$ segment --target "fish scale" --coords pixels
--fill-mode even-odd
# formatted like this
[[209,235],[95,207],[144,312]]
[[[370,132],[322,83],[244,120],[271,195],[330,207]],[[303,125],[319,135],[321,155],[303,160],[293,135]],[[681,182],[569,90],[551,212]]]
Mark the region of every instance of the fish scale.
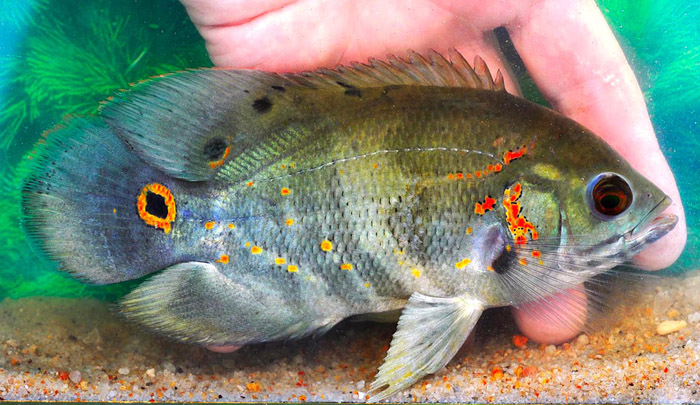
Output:
[[[180,341],[207,346],[244,345],[323,333],[347,317],[384,317],[400,311],[397,330],[369,393],[371,402],[384,399],[445,366],[456,353],[486,308],[539,301],[546,309],[534,315],[544,322],[564,327],[573,314],[594,310],[599,297],[587,289],[585,296],[568,292],[633,255],[674,228],[677,218],[661,213],[671,201],[593,133],[563,116],[505,92],[500,73],[493,79],[480,58],[473,68],[453,49],[447,59],[436,53],[397,58],[297,74],[225,69],[184,71],[143,82],[105,103],[96,117],[75,118],[51,133],[35,160],[36,167],[25,183],[23,198],[26,229],[64,270],[93,283],[112,283],[149,276],[119,303],[123,314],[144,327]],[[549,303],[556,292],[570,300],[571,312]]]

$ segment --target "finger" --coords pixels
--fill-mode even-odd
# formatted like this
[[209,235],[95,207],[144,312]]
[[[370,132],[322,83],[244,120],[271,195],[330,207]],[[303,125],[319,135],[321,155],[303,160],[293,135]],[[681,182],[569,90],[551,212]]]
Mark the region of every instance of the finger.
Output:
[[227,345],[225,346],[206,346],[206,350],[207,349],[213,352],[220,353],[231,353],[236,351],[240,349],[242,346],[234,345]]
[[673,204],[667,211],[679,216],[679,222],[674,231],[649,247],[635,258],[635,262],[648,269],[657,269],[669,266],[677,259],[684,247],[686,238],[686,228],[683,208],[674,178],[657,142],[640,88],[622,51],[593,0],[544,0],[507,26],[514,43],[535,82],[555,108],[592,130],[604,139],[637,169],[671,197]]
[[558,344],[566,342],[574,338],[581,332],[587,317],[587,299],[583,286],[579,286],[553,295],[547,298],[523,304],[517,308],[513,308],[513,316],[521,332],[535,342],[547,344]]

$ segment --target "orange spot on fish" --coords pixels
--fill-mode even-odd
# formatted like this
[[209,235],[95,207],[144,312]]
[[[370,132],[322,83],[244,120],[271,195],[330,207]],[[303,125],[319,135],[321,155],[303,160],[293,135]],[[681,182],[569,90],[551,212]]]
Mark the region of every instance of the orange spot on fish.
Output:
[[516,183],[512,189],[505,189],[504,194],[503,205],[506,212],[506,219],[509,230],[514,240],[516,245],[523,245],[527,243],[527,239],[528,233],[533,240],[538,239],[538,235],[534,225],[521,215],[521,207],[518,201],[521,196],[522,191],[522,187],[520,183]]
[[255,255],[263,253],[262,252],[262,248],[261,248],[257,246],[252,246],[251,249],[251,253]]
[[469,235],[473,232],[473,229],[470,227],[469,226],[466,230],[466,234]]
[[343,270],[351,271],[353,269],[353,265],[349,263],[345,263],[340,265],[340,269]]
[[288,226],[289,226],[293,225],[294,221],[293,219],[289,218],[285,220],[285,224]]
[[251,187],[255,184],[254,183],[253,181],[249,181],[247,184],[247,186]]
[[480,172],[482,171],[476,171],[475,173],[475,177],[478,178],[480,178],[482,173]]
[[511,245],[506,245],[506,251],[509,252],[511,251]]
[[465,258],[454,264],[457,269],[462,269],[469,265],[471,262],[471,260],[467,258]]
[[294,273],[298,272],[298,266],[294,265],[290,265],[287,267],[287,271],[290,273]]
[[113,208],[113,213],[116,214],[117,212],[116,208]]
[[531,253],[531,255],[535,258],[540,258],[541,256],[541,252],[537,250],[533,250]]
[[488,211],[492,210],[495,206],[496,202],[496,200],[488,196],[486,196],[484,201],[483,203],[479,202],[476,203],[475,206],[474,212],[479,215],[483,215]]
[[221,255],[219,259],[215,262],[217,262],[225,264],[229,263],[229,256],[224,254],[225,255]]
[[281,195],[289,195],[291,193],[290,189],[285,187],[281,189]]
[[275,264],[278,265],[282,265],[286,263],[286,260],[284,258],[278,257],[276,258],[275,259]]
[[333,245],[330,241],[326,240],[323,240],[320,245],[320,248],[324,251],[328,252],[332,250],[333,249]]
[[243,245],[246,247],[250,247],[251,243],[249,242],[247,242]]
[[373,169],[377,169],[379,165],[376,163],[375,163],[372,165]]
[[499,163],[497,163],[494,167],[494,172],[500,172],[502,169],[502,165]]
[[519,259],[518,263],[522,265],[527,265],[527,263],[526,259],[522,258],[520,259]]
[[415,268],[414,267],[411,271],[412,275],[416,278],[420,278],[421,274],[421,271],[419,269]]
[[220,160],[209,162],[210,169],[214,169],[224,164],[225,159],[227,158],[230,152],[230,146],[229,146],[225,149],[223,157]]
[[447,176],[448,180],[454,180],[454,174],[450,173]]
[[467,179],[472,179],[473,177],[474,176],[470,173],[467,173],[466,176]]
[[236,226],[232,223],[230,223],[227,225],[229,229],[234,229],[235,227]]
[[215,222],[213,221],[209,221],[204,224],[206,230],[212,230],[214,228],[215,224]]
[[527,148],[526,146],[522,146],[522,147],[514,151],[506,151],[504,154],[504,164],[507,165],[512,161],[516,159],[520,158],[526,154]]
[[370,287],[370,283],[365,283],[365,287],[368,288]]
[[460,172],[456,174],[456,178],[461,180],[461,179],[465,178],[464,177],[463,173]]
[[489,266],[491,265],[487,266],[487,270],[493,272],[496,270],[491,266]]

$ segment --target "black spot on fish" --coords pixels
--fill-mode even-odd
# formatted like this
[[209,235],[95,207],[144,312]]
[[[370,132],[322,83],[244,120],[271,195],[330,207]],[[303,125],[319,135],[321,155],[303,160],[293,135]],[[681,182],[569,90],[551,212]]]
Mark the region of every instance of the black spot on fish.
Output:
[[159,218],[164,219],[168,216],[168,208],[165,201],[164,197],[158,194],[149,191],[146,196],[146,205],[145,209],[147,213]]
[[513,250],[509,251],[504,248],[501,251],[499,256],[493,261],[491,266],[497,274],[503,274],[507,271],[509,267],[513,266],[517,259],[517,255]]
[[272,105],[272,103],[268,97],[266,96],[263,97],[255,100],[252,106],[257,112],[262,114],[267,112],[271,109]]
[[286,91],[285,87],[281,86],[271,86],[271,88],[275,90],[280,92],[284,92]]
[[227,144],[225,140],[220,138],[214,138],[207,143],[204,147],[204,153],[209,161],[216,161],[220,160],[223,156],[227,147]]
[[342,87],[346,89],[345,94],[346,95],[351,96],[355,96],[361,98],[362,94],[361,90],[351,85],[341,81],[336,81],[337,84]]

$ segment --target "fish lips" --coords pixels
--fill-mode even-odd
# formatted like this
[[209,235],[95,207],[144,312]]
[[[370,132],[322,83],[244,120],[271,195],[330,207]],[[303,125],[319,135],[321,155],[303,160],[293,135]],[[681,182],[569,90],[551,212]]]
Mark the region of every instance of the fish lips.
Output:
[[[675,215],[662,212],[671,204],[671,200],[668,196],[664,196],[664,198],[656,204],[642,220],[632,229],[623,235],[625,243],[632,252],[637,253],[642,250],[648,245],[655,242],[667,234],[674,229],[678,222],[679,218]],[[649,222],[648,218],[655,218]]]

